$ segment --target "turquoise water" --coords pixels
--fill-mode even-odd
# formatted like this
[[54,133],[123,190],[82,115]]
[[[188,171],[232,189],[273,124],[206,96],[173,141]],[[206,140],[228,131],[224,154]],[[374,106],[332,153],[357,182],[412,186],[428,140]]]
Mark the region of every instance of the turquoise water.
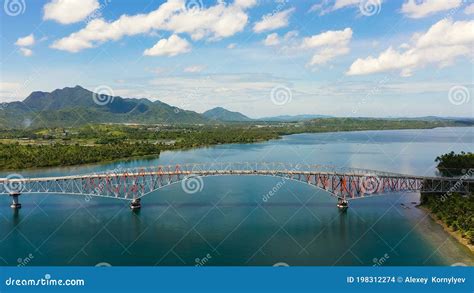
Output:
[[[273,265],[279,263],[292,265],[450,265],[455,263],[474,264],[474,255],[448,235],[422,211],[414,207],[420,195],[398,193],[352,201],[346,213],[340,213],[335,206],[335,200],[323,191],[308,185],[274,178],[253,176],[241,177],[203,177],[202,191],[192,194],[184,193],[180,184],[171,185],[143,198],[141,210],[137,213],[131,212],[126,202],[112,199],[57,195],[23,195],[19,198],[24,207],[16,214],[9,208],[10,198],[6,196],[0,197],[0,265],[95,265],[101,263],[116,265]],[[46,176],[91,173],[121,167],[200,162],[212,162],[259,161],[322,164],[371,169],[421,175],[436,175],[434,157],[450,151],[472,151],[474,144],[474,128],[441,128],[430,130],[369,131],[294,135],[263,143],[240,145],[226,145],[183,151],[162,153],[159,158],[70,168],[58,168],[16,172],[26,176]],[[277,191],[265,200],[272,189]]]

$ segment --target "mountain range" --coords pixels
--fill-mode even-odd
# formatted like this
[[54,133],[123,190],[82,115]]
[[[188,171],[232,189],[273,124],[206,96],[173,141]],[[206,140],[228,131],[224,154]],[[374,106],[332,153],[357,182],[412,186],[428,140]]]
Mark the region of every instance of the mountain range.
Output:
[[[201,124],[221,122],[278,122],[301,121],[322,118],[331,118],[332,116],[310,114],[291,116],[287,115],[254,119],[248,117],[243,114],[218,107],[209,110],[201,114],[193,111],[185,110],[169,105],[160,101],[151,101],[147,99],[133,99],[94,93],[80,86],[76,86],[55,90],[51,92],[34,91],[25,100],[0,104],[0,128],[15,128],[32,127],[36,128],[53,127],[65,127],[78,126],[90,123],[127,123],[150,124]],[[439,120],[444,118],[434,117],[411,118],[411,119],[430,120]]]
[[96,94],[80,86],[59,89],[49,92],[34,91],[22,102],[4,103],[0,112],[0,127],[19,127],[32,126],[36,127],[77,126],[89,123],[146,123],[189,124],[206,123],[210,120],[198,113],[181,109],[159,101],[151,101],[147,99],[131,99],[114,96]]

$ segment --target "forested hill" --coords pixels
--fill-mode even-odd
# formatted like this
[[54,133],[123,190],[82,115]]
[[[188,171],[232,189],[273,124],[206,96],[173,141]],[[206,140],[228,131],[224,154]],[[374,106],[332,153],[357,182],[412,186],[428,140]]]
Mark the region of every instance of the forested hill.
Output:
[[211,109],[203,113],[204,116],[212,120],[226,121],[243,122],[248,121],[252,121],[252,119],[238,112],[236,112],[230,111],[221,107],[218,107]]
[[36,128],[61,126],[63,127],[83,125],[89,123],[160,123],[175,124],[179,123],[187,124],[207,123],[208,119],[198,113],[177,108],[159,101],[152,102],[146,99],[130,99],[102,94],[96,94],[80,86],[59,89],[49,92],[33,92],[22,102],[5,103],[1,105],[0,116],[0,127],[5,128],[32,127]]

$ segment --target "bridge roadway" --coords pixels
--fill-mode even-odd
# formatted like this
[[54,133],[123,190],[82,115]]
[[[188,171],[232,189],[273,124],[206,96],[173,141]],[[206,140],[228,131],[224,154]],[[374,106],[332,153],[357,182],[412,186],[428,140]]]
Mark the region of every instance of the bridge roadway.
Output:
[[0,194],[6,194],[11,196],[13,201],[12,208],[21,208],[18,198],[21,194],[61,194],[82,195],[96,197],[106,197],[131,201],[131,208],[140,208],[140,199],[144,196],[166,186],[180,182],[184,191],[188,193],[195,193],[203,188],[203,177],[214,176],[265,176],[280,177],[282,181],[291,180],[303,182],[324,190],[338,199],[339,203],[380,194],[399,191],[412,192],[449,193],[454,192],[465,193],[472,192],[474,185],[474,178],[467,176],[457,178],[417,176],[363,169],[343,168],[332,166],[277,163],[217,163],[174,165],[126,169],[117,169],[101,173],[53,177],[25,178],[17,174],[13,174],[5,178],[0,178]]

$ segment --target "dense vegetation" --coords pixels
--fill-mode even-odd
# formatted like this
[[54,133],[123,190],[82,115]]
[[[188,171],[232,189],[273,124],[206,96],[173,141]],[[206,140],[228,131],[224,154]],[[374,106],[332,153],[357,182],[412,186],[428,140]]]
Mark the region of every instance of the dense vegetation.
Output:
[[[468,240],[470,244],[474,244],[474,197],[472,193],[474,186],[470,187],[471,194],[463,196],[455,193],[437,194],[422,193],[421,201],[422,205],[426,207],[440,220],[455,231],[459,231],[462,237]],[[438,163],[437,168],[442,175],[451,177],[461,175],[470,176],[469,168],[474,170],[474,154],[462,152],[458,154],[451,152],[437,157],[435,161]],[[462,176],[459,180],[466,180]]]
[[469,169],[474,169],[474,153],[468,152],[469,153],[462,152],[458,154],[454,153],[455,152],[451,152],[437,157],[435,161],[438,163],[437,168],[443,176],[457,176],[465,174]]
[[34,167],[62,166],[98,162],[147,155],[155,155],[164,150],[183,149],[210,145],[230,143],[250,143],[279,138],[282,135],[310,132],[320,132],[370,130],[401,129],[430,128],[441,126],[445,126],[447,122],[413,120],[337,118],[317,119],[304,122],[280,122],[266,123],[262,122],[203,125],[169,125],[165,124],[143,125],[99,124],[82,126],[74,128],[14,129],[0,129],[0,169],[20,169]]
[[441,197],[439,195],[423,194],[422,197],[422,205],[430,209],[432,213],[449,227],[455,231],[459,231],[464,239],[466,237],[470,244],[474,244],[474,196],[462,196],[455,193]]
[[88,146],[83,146],[75,144],[71,145],[60,144],[42,145],[0,144],[0,165],[5,169],[19,169],[37,167],[64,166],[98,162],[130,157],[155,154],[159,154],[160,150],[159,146],[147,143],[141,143],[137,142],[133,144],[125,143]]

